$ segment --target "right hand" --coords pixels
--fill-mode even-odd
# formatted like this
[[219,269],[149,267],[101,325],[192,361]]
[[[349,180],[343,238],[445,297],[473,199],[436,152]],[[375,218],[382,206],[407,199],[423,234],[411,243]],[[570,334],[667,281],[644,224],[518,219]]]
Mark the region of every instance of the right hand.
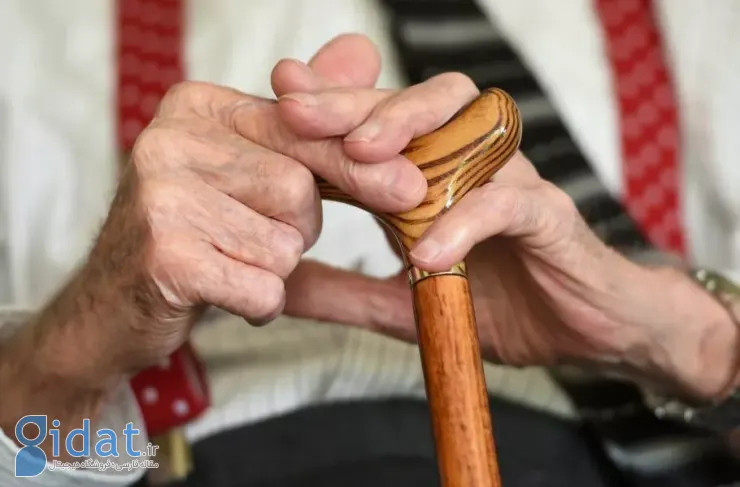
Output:
[[[281,314],[285,301],[284,280],[293,272],[304,252],[316,242],[321,226],[321,204],[313,174],[317,174],[373,209],[396,212],[413,208],[424,198],[427,183],[418,169],[400,155],[378,164],[359,163],[345,156],[341,139],[312,140],[299,138],[283,126],[275,102],[251,96],[227,88],[201,83],[183,83],[171,89],[162,102],[156,115],[136,143],[107,220],[83,272],[90,304],[126,319],[122,325],[101,322],[95,348],[107,352],[100,358],[132,372],[159,362],[184,343],[195,320],[206,306],[213,305],[243,317],[252,324],[263,324]],[[326,77],[377,77],[377,63],[369,63],[369,69],[341,73],[326,58],[338,57],[359,39],[351,37],[328,44],[314,59],[318,68],[330,72]]]

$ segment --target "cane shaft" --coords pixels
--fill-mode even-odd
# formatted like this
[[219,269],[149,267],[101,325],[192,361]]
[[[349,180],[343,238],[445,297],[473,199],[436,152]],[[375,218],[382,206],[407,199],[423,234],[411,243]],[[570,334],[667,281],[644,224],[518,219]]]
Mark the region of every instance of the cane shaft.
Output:
[[427,277],[412,284],[418,338],[421,354],[428,402],[431,413],[440,478],[442,487],[501,486],[493,438],[487,393],[480,354],[480,349],[468,279],[462,274],[446,274]]

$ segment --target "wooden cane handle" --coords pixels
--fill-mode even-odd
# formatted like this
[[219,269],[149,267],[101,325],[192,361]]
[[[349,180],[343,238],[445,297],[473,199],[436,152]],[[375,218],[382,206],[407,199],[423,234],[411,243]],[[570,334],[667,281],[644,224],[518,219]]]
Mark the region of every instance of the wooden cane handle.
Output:
[[[489,406],[471,294],[463,262],[444,272],[431,274],[409,266],[409,277],[413,291],[415,316],[428,400],[430,408],[440,477],[443,487],[500,487],[500,480],[492,433]],[[417,208],[401,214],[374,214],[391,229],[401,244],[405,262],[407,252],[434,221],[456,204],[469,191],[487,182],[517,151],[521,138],[521,120],[516,105],[511,97],[498,88],[486,91],[438,130],[413,141],[402,153],[420,168],[428,182],[427,196]],[[355,200],[323,181],[318,181],[322,199],[340,201],[362,207]]]
[[[469,191],[487,182],[517,151],[521,138],[521,121],[518,109],[512,98],[501,89],[488,89],[443,126],[431,133],[413,140],[402,153],[406,157],[419,167],[427,179],[428,187],[426,196],[419,206],[408,212],[393,214],[371,212],[390,227],[399,239],[404,249],[408,250],[435,220],[453,206]],[[323,199],[343,202],[365,208],[354,199],[322,180],[318,179],[320,193]]]

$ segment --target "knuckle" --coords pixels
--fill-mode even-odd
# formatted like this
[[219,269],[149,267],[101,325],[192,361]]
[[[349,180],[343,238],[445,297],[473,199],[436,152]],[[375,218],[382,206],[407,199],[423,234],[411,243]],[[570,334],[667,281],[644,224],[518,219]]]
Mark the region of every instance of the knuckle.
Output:
[[345,184],[347,191],[353,196],[358,197],[363,194],[362,188],[364,187],[363,180],[362,182],[363,177],[360,166],[355,162],[349,160],[340,165],[341,177]]
[[[446,72],[433,77],[423,84],[413,87],[402,96],[391,98],[389,102],[379,108],[384,118],[397,121],[398,130],[406,132],[412,137],[437,127],[449,118],[450,102],[437,102],[429,103],[424,101],[430,98],[449,100],[453,103],[458,104],[463,100],[468,101],[478,95],[479,91],[474,82],[467,75],[457,72]],[[439,94],[443,95],[443,98],[439,98]],[[410,123],[406,123],[410,119]]]
[[274,274],[266,274],[261,280],[260,285],[261,291],[258,297],[254,300],[254,304],[250,318],[259,323],[264,323],[273,320],[281,314],[285,303],[285,285],[283,280]]
[[329,181],[338,185],[346,192],[355,197],[359,194],[363,185],[362,179],[363,175],[359,164],[355,161],[346,157],[341,152],[341,155],[335,155],[327,149],[326,153],[328,156],[327,165],[336,168],[337,181]]
[[[269,115],[276,113],[276,102],[247,95],[230,88],[220,87],[212,87],[212,89],[230,93],[231,103],[212,103],[210,97],[204,110],[209,116],[222,121],[233,130],[240,132],[240,128],[249,128],[257,134],[269,133],[271,131],[262,129],[263,125],[268,125],[269,121],[277,117]],[[260,121],[255,124],[249,120]]]
[[334,109],[337,113],[346,114],[351,114],[358,111],[359,108],[368,103],[363,100],[370,95],[365,91],[348,88],[335,91],[335,96],[328,96],[327,101],[334,104]]
[[150,127],[142,131],[136,140],[132,149],[132,159],[134,163],[139,164],[143,161],[148,159],[148,156],[151,156],[153,152],[160,148],[165,141],[165,138],[162,129],[157,127]]
[[288,210],[293,216],[297,217],[302,215],[306,208],[313,204],[316,190],[316,185],[314,177],[310,170],[304,166],[299,164],[290,164],[285,172],[281,177],[282,181],[280,198],[284,203]]
[[178,159],[179,148],[183,146],[183,134],[174,128],[164,124],[154,124],[143,131],[137,139],[132,150],[131,157],[132,164],[139,170],[150,170],[163,165],[169,161]]
[[561,234],[580,217],[573,201],[568,195],[555,185],[545,180],[533,187],[527,188],[511,185],[491,184],[484,186],[486,205],[495,208],[496,212],[504,216],[511,227],[527,234],[554,237]]
[[574,228],[582,219],[581,215],[575,202],[572,197],[556,185],[547,181],[543,181],[542,194],[550,207],[553,216],[551,224],[557,229],[567,231],[568,228]]
[[[209,82],[191,81],[183,81],[172,86],[164,96],[157,113],[158,117],[168,116],[173,117],[187,116],[196,113],[206,116],[214,116],[216,111],[224,109],[217,102],[225,92],[232,92],[233,90]],[[231,107],[227,104],[227,108]]]
[[481,197],[486,207],[494,207],[496,211],[512,220],[520,211],[522,203],[521,189],[515,186],[500,184],[494,184],[490,183],[485,185],[481,188]]
[[284,246],[283,251],[285,259],[289,263],[292,270],[300,259],[304,250],[304,239],[299,231],[292,227],[289,227],[284,230],[283,245]]
[[394,131],[401,133],[408,138],[412,138],[422,130],[439,125],[440,119],[438,107],[435,103],[428,103],[423,100],[424,97],[420,97],[421,91],[413,90],[390,99],[388,102],[381,105],[375,111],[374,116],[385,120],[392,125]]
[[140,182],[135,201],[135,211],[140,212],[139,218],[145,222],[153,238],[170,240],[169,235],[180,232],[192,232],[199,222],[205,221],[208,217],[208,213],[203,202],[193,195],[198,191],[196,186],[188,184],[180,184],[160,178],[153,178]]
[[207,83],[195,81],[181,81],[169,88],[163,99],[163,106],[170,108],[174,108],[196,104],[199,98],[201,98],[204,90],[208,92],[211,85]]
[[459,72],[447,72],[438,75],[434,78],[440,83],[441,87],[445,92],[450,93],[455,97],[471,97],[479,95],[479,90],[474,81],[469,76]]
[[245,232],[241,232],[232,225],[221,223],[214,226],[208,229],[208,233],[213,242],[222,252],[241,260],[246,260],[255,256],[255,247],[251,235]]
[[490,207],[505,218],[508,227],[519,232],[532,233],[541,229],[543,222],[549,220],[547,216],[550,212],[547,207],[537,207],[531,191],[520,187],[511,185],[491,184],[484,186],[485,191],[486,206]]
[[252,167],[251,175],[257,180],[266,185],[270,184],[271,180],[274,175],[274,164],[265,158],[260,158],[255,160],[254,156],[250,154],[244,154],[236,159],[235,167]]
[[269,244],[272,255],[272,270],[281,277],[285,278],[294,270],[300,259],[305,249],[305,244],[304,239],[300,232],[294,228],[284,224],[279,224],[276,226],[283,227],[275,230],[274,235],[270,240]]

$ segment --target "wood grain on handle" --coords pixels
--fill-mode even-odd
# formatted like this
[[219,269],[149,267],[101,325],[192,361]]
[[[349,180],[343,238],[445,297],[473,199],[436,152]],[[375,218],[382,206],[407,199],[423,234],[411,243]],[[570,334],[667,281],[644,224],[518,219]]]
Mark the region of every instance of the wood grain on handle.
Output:
[[[431,274],[409,266],[409,277],[413,291],[416,322],[428,401],[430,407],[440,478],[443,487],[500,487],[500,480],[492,432],[487,392],[480,353],[480,348],[471,294],[463,262],[446,272]],[[438,130],[413,141],[402,153],[421,169],[428,182],[428,190],[424,200],[416,209],[400,214],[374,214],[392,230],[401,243],[405,263],[407,252],[435,220],[451,208],[469,191],[486,183],[517,151],[521,138],[521,123],[518,110],[513,100],[502,90],[490,88]],[[357,201],[319,179],[319,188],[323,199],[340,201],[362,207]]]
[[[407,212],[393,215],[372,212],[394,230],[404,249],[410,249],[414,243],[435,220],[455,204],[470,190],[487,182],[517,151],[521,138],[521,121],[517,107],[512,98],[501,89],[490,89],[483,92],[480,96],[443,126],[435,131],[412,141],[402,153],[423,171],[428,183],[427,195],[418,207]],[[319,179],[319,189],[323,199],[343,202],[362,207],[351,197]]]

